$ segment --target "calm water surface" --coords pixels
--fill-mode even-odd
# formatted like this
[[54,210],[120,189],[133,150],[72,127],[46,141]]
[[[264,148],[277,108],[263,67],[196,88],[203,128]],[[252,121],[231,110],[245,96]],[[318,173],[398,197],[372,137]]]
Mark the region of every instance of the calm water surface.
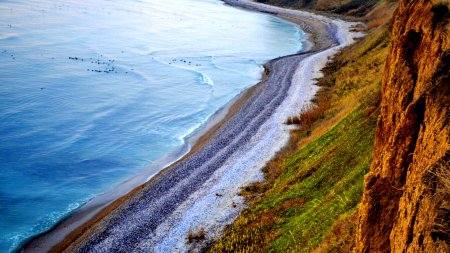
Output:
[[181,149],[186,136],[200,126],[214,113],[238,94],[259,80],[262,70],[261,64],[269,59],[299,51],[304,34],[295,26],[270,16],[232,8],[214,0],[88,0],[84,1],[2,0],[0,6],[0,252],[12,251],[28,238],[48,229],[65,216],[96,195],[111,188],[153,164],[167,154]]

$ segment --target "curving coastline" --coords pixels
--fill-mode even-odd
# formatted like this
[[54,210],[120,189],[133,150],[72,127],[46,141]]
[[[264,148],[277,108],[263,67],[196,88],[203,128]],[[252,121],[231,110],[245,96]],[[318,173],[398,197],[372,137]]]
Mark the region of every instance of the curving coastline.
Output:
[[[260,168],[285,144],[289,137],[289,130],[283,123],[286,119],[306,105],[318,89],[313,80],[321,76],[320,70],[325,64],[328,58],[341,48],[352,43],[356,34],[350,32],[350,23],[332,19],[306,12],[287,10],[246,1],[224,1],[232,5],[270,13],[298,22],[306,31],[315,32],[313,51],[271,60],[266,66],[269,74],[262,82],[245,93],[230,109],[227,116],[202,137],[187,156],[161,172],[151,180],[113,203],[88,222],[81,226],[53,249],[57,251],[64,250],[82,252],[88,251],[101,252],[112,250],[141,251],[187,251],[192,245],[179,238],[186,238],[189,231],[205,230],[208,239],[212,239],[222,230],[224,226],[232,221],[244,207],[242,200],[237,194],[241,186],[262,178]],[[45,240],[36,240],[25,246],[25,251],[46,251],[51,243],[44,248]],[[48,239],[52,238],[50,233]]]

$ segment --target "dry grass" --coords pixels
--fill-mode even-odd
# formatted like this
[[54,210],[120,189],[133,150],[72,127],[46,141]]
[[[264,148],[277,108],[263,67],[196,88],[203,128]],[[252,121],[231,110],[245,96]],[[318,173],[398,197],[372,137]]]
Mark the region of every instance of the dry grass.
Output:
[[[436,174],[439,179],[439,181],[441,185],[438,190],[438,194],[443,195],[449,195],[450,193],[450,161],[448,160],[446,161],[441,163],[438,167],[439,168]],[[450,201],[450,199],[446,199],[449,201]]]
[[258,216],[258,222],[252,223],[250,227],[246,225],[256,218],[248,215],[242,215],[236,220],[235,225],[240,227],[240,232],[233,229],[225,231],[226,237],[232,239],[224,240],[218,240],[214,245],[214,252],[257,252],[268,251],[263,249],[264,245],[266,245],[272,240],[278,236],[276,232],[272,233],[265,233],[267,227],[272,226],[276,224],[274,221],[275,217],[271,215],[265,215],[263,214]]
[[346,214],[340,217],[333,224],[330,232],[324,239],[321,245],[312,251],[312,253],[338,253],[351,252],[355,244],[355,238],[357,223],[358,219],[357,210],[355,210],[349,214]]
[[315,6],[316,9],[321,10],[328,10],[333,9],[335,8],[351,2],[351,0],[318,0]]
[[194,232],[190,230],[187,237],[188,243],[192,243],[201,241],[206,239],[206,234],[204,229],[202,228],[199,230]]
[[330,108],[331,104],[329,100],[322,96],[318,96],[317,98],[316,96],[316,103],[307,107],[301,112],[299,116],[289,118],[286,123],[287,124],[294,124],[299,125],[300,129],[306,130],[310,130],[313,123],[321,119],[325,118],[325,114],[328,109]]
[[388,23],[390,21],[396,6],[397,5],[393,2],[389,1],[385,1],[378,5],[364,17],[364,19],[367,24],[367,26],[369,30],[383,25]]
[[[386,26],[371,30],[367,39],[361,41],[334,57],[333,61],[327,64],[323,71],[325,75],[317,84],[322,87],[313,100],[313,105],[300,113],[300,114],[287,120],[285,124],[295,124],[299,126],[298,130],[292,131],[292,139],[287,148],[280,153],[290,153],[289,151],[296,150],[307,145],[328,131],[358,106],[374,88],[374,85],[381,85],[381,80],[385,59],[387,56],[387,49],[389,35]],[[279,173],[281,162],[286,154],[279,159],[275,158],[276,161],[268,164],[269,168],[264,170],[269,174],[269,179],[275,178]]]
[[227,240],[218,240],[214,245],[213,252],[266,252],[271,251],[266,247],[269,243],[279,237],[281,231],[276,229],[272,230],[276,225],[279,219],[283,217],[288,211],[294,208],[302,208],[306,202],[304,198],[293,198],[282,202],[275,210],[256,215],[246,210],[244,215],[239,216],[233,225],[233,227],[237,227],[240,229],[227,229],[225,233]]
[[447,154],[446,158],[436,166],[436,170],[433,173],[437,180],[436,191],[433,201],[436,204],[433,211],[436,211],[436,216],[432,225],[432,235],[436,238],[440,238],[446,240],[450,242],[450,163],[449,154]]

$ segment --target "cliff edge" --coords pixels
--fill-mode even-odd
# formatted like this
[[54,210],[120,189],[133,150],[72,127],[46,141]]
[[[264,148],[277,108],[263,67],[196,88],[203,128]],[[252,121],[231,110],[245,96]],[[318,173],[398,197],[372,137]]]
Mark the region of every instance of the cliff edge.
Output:
[[359,210],[359,219],[355,252],[450,252],[450,183],[449,162],[450,158],[449,139],[450,129],[449,125],[450,85],[449,67],[450,63],[450,46],[449,1],[400,0],[394,16],[392,28],[392,39],[383,77],[381,111],[377,124],[374,153],[370,171],[365,177],[363,198]]

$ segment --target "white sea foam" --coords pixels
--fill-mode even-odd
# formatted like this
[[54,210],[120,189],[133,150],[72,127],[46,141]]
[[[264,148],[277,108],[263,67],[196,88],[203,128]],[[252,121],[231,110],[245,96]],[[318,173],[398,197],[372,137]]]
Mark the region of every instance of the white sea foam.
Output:
[[197,72],[201,74],[201,81],[202,83],[210,86],[214,86],[214,83],[211,78],[207,75],[201,72]]

